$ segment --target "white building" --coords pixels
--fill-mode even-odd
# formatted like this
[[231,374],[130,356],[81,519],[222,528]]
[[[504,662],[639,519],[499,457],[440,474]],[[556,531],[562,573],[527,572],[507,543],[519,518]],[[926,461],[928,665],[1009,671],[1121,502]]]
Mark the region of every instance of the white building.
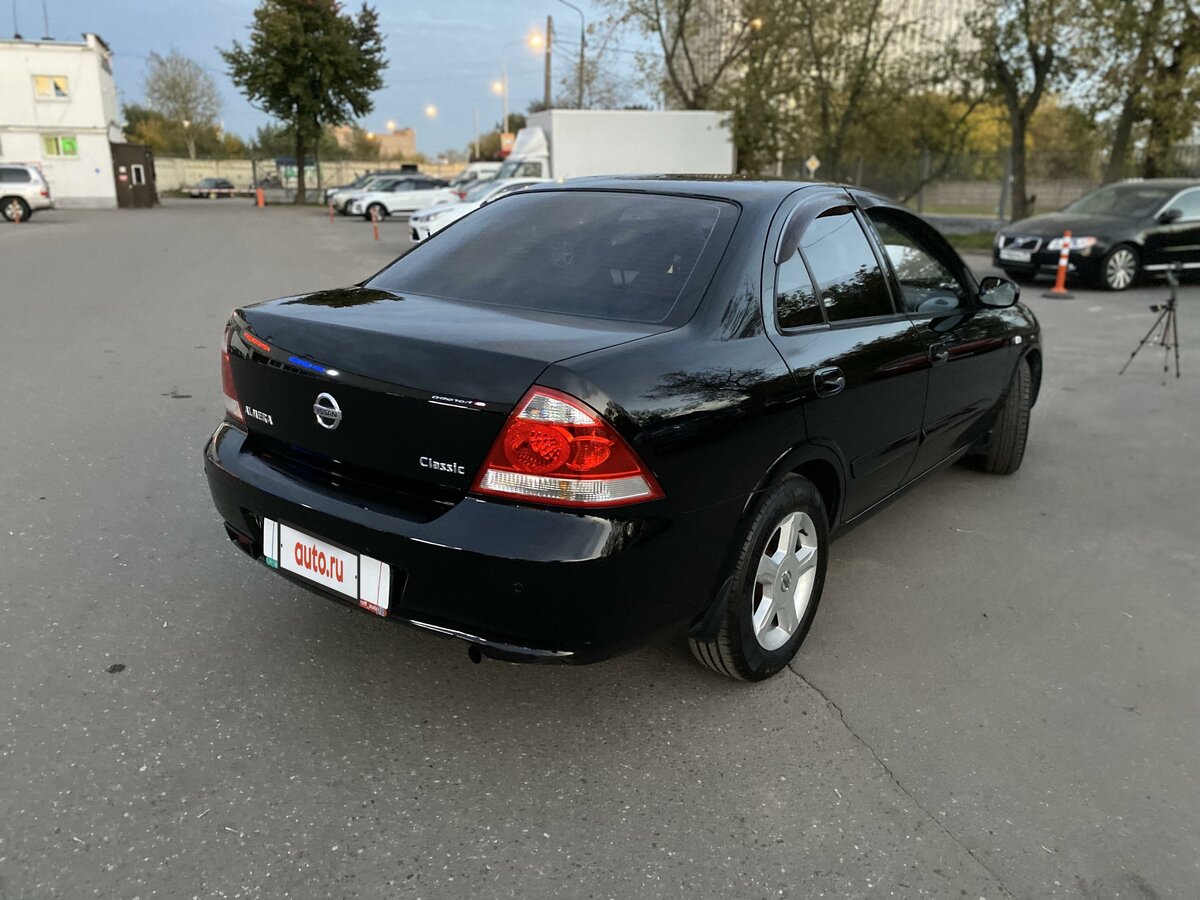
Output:
[[0,40],[0,161],[39,164],[50,185],[53,198],[57,206],[115,208],[117,203],[110,143],[125,140],[118,121],[117,94],[111,66],[111,51],[99,36],[88,33],[82,42]]

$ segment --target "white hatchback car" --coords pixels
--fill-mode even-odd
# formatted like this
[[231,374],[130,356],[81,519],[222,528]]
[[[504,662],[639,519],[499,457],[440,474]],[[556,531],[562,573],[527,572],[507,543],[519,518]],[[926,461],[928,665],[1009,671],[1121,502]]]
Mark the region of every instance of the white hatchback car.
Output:
[[548,179],[530,178],[509,179],[485,181],[474,186],[466,194],[462,202],[435,206],[411,215],[409,220],[413,242],[419,242],[484,205],[500,197],[539,183],[544,183]]
[[398,178],[373,190],[355,195],[349,205],[349,214],[360,215],[369,220],[375,213],[380,220],[390,215],[405,214],[441,203],[454,203],[460,200],[457,192],[447,187],[445,181],[427,177]]
[[33,211],[52,208],[54,204],[51,198],[49,185],[37,165],[16,163],[0,163],[0,210],[7,221],[27,221],[31,216]]

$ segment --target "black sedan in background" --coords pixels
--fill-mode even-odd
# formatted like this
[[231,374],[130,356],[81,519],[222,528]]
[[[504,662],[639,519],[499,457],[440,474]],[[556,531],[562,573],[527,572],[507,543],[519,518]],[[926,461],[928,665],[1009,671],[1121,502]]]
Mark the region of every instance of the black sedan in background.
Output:
[[1059,212],[1015,221],[998,232],[993,255],[994,263],[1015,280],[1030,280],[1040,274],[1052,274],[1058,265],[1064,232],[1071,230],[1068,275],[1116,292],[1130,287],[1144,273],[1161,273],[1175,266],[1185,269],[1200,269],[1200,180],[1150,179],[1107,185],[1089,193]]
[[235,545],[284,576],[333,599],[468,642],[472,657],[587,662],[613,653],[665,627],[687,634],[696,658],[721,674],[754,681],[785,667],[806,635],[818,607],[833,537],[927,474],[965,456],[986,472],[1008,474],[1020,466],[1042,366],[1038,324],[1009,280],[974,277],[949,245],[922,219],[875,195],[840,186],[676,177],[579,180],[510,194],[445,228],[360,285],[276,300],[236,310],[228,323],[221,360],[227,414],[205,448],[205,468],[214,502]]
[[213,177],[204,179],[188,189],[188,196],[194,198],[209,198],[232,197],[236,190],[234,184],[226,179]]

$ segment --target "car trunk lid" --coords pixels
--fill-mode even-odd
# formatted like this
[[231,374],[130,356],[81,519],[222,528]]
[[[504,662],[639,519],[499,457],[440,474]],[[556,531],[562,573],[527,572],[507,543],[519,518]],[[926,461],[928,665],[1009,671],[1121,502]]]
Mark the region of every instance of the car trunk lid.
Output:
[[233,379],[253,448],[300,477],[318,478],[337,488],[453,501],[465,494],[509,412],[547,365],[573,356],[669,330],[668,326],[617,322],[482,305],[361,288],[349,288],[281,299],[240,310],[234,316],[230,342]]

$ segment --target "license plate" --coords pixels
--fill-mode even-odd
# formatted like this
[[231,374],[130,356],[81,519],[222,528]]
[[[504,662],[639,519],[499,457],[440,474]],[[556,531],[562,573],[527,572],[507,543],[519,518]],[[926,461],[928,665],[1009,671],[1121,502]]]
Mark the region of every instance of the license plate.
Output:
[[999,258],[1004,261],[1023,262],[1027,263],[1031,261],[1032,257],[1032,252],[1027,250],[1011,249],[1001,249],[999,253]]
[[355,553],[281,523],[266,518],[264,522],[263,553],[268,565],[298,575],[304,579],[356,602],[362,607],[378,615],[386,616],[389,608],[391,574],[389,565],[368,556]]

